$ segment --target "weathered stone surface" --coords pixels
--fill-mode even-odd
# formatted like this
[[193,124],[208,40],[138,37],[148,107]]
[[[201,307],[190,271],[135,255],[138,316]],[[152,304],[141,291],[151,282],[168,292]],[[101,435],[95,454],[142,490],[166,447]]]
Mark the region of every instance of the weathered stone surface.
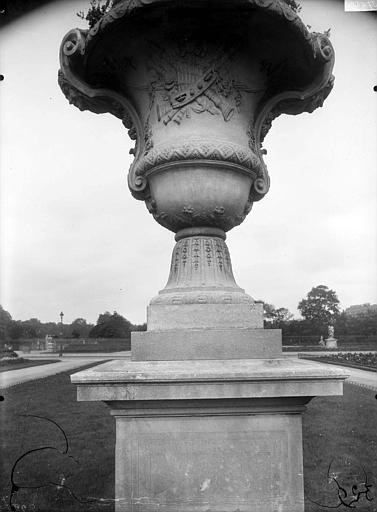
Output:
[[204,330],[178,329],[180,330],[160,331],[134,332],[131,336],[131,355],[133,361],[152,360],[185,360],[208,359],[238,359],[261,358],[275,358],[281,356],[282,352],[281,343],[281,331],[277,329],[208,329]]
[[148,330],[155,331],[185,329],[254,329],[263,328],[263,305],[258,303],[250,304],[208,304],[199,302],[195,304],[177,304],[165,305],[153,304],[147,307],[147,320]]
[[263,303],[257,303],[236,284],[233,274],[229,252],[224,240],[225,236],[205,236],[201,233],[194,237],[191,230],[182,230],[178,235],[178,240],[174,249],[172,257],[169,278],[165,287],[157,296],[152,299],[147,312],[147,320],[148,330],[206,329],[263,328]]
[[254,300],[237,285],[234,278],[229,251],[223,238],[219,237],[198,235],[193,237],[190,230],[188,236],[182,236],[177,242],[173,251],[168,281],[165,287],[157,296],[152,299],[151,304],[236,304],[253,304]]
[[[218,226],[228,230],[240,223],[249,212],[253,202],[262,198],[268,191],[269,179],[260,146],[274,119],[282,113],[297,114],[306,111],[311,112],[321,105],[333,86],[332,70],[335,55],[326,35],[308,32],[307,27],[285,2],[252,0],[219,0],[215,3],[168,0],[120,0],[90,31],[73,30],[66,35],[61,46],[59,83],[66,97],[80,109],[100,113],[109,112],[121,119],[136,142],[135,159],[129,174],[129,187],[135,197],[146,201],[149,210],[160,224],[174,231],[193,226]],[[168,173],[173,181],[180,175],[186,186],[178,186],[174,195],[169,194],[170,188],[165,186]],[[206,176],[201,190],[195,184],[202,174]],[[200,200],[201,194],[208,196],[208,202]],[[193,191],[196,187],[199,198],[197,203]]]
[[308,396],[341,394],[343,381],[348,373],[336,368],[297,359],[281,358],[283,359],[259,359],[175,361],[139,361],[131,362],[122,360],[109,362],[72,375],[72,382],[78,384],[78,399],[83,400],[124,401],[153,400],[186,400],[251,398]]
[[239,512],[304,512],[303,499],[301,417],[297,412],[301,407],[291,407],[290,412],[277,415],[275,410],[255,413],[251,408],[238,414],[232,414],[224,407],[215,414],[209,410],[198,417],[167,416],[165,409],[161,410],[162,417],[142,417],[132,418],[122,415],[122,410],[116,410],[117,448],[116,459],[117,487],[121,489],[116,506],[116,512],[135,510],[142,512],[154,512],[159,509],[168,512],[192,512],[200,510],[206,511]]

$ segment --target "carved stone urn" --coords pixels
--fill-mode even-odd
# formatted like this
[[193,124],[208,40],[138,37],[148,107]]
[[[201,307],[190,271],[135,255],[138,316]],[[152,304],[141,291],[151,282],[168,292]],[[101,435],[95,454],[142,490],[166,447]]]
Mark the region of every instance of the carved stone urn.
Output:
[[167,286],[152,300],[148,310],[148,331],[164,331],[174,329],[263,328],[262,304],[258,304],[237,285],[234,279],[228,250],[225,243],[225,233],[243,221],[255,202],[263,198],[269,188],[269,179],[263,156],[262,144],[274,118],[283,113],[292,114],[311,112],[322,104],[332,87],[334,54],[331,44],[325,35],[310,32],[284,1],[262,0],[204,1],[118,0],[112,9],[89,31],[74,29],[66,35],[61,45],[59,83],[68,100],[82,110],[88,109],[96,113],[109,112],[121,119],[136,143],[131,151],[135,157],[128,174],[129,189],[136,199],[143,200],[156,221],[177,235]]
[[313,396],[341,394],[344,371],[282,356],[280,329],[263,329],[263,307],[235,283],[225,233],[241,223],[270,187],[262,143],[274,119],[281,114],[309,113],[321,105],[333,86],[334,51],[326,35],[310,33],[295,12],[283,0],[117,0],[111,10],[90,30],[71,30],[61,42],[59,84],[68,100],[80,109],[112,114],[121,119],[135,143],[134,160],[128,174],[129,189],[136,199],[143,200],[157,222],[176,234],[168,284],[149,302],[147,332],[132,333],[131,361],[112,361],[71,376],[78,387],[78,400],[106,401],[116,419],[115,484],[116,512],[300,512],[304,511],[301,414]]

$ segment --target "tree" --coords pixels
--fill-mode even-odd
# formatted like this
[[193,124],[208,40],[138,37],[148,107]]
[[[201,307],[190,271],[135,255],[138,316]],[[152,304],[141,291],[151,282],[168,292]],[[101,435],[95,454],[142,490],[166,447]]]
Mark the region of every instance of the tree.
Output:
[[268,303],[264,303],[264,326],[267,328],[282,328],[286,326],[292,320],[293,316],[288,309],[283,307],[277,308],[273,305]]
[[276,310],[275,306],[266,302],[263,302],[263,309],[264,321],[270,324],[271,324],[275,321],[276,317]]
[[286,324],[289,322],[293,319],[293,316],[287,308],[285,308],[281,307],[281,308],[276,309],[276,318],[275,320],[276,326],[283,326],[281,325]]
[[35,318],[31,318],[31,319],[23,321],[22,323],[23,331],[23,337],[28,338],[37,338],[42,336],[42,331],[41,329],[42,325],[39,319]]
[[82,11],[76,13],[78,17],[87,21],[89,25],[89,28],[91,28],[112,8],[113,4],[113,0],[91,0],[89,8],[86,14]]
[[[112,315],[110,312],[106,311],[105,313],[99,315],[98,319],[97,320],[97,325],[101,323],[103,323],[109,321],[111,319]],[[116,313],[115,311],[114,313]]]
[[92,324],[88,324],[86,320],[83,318],[77,318],[70,324],[71,336],[74,338],[86,337],[89,336],[89,333],[93,326]]
[[141,324],[131,324],[131,328],[130,326],[131,331],[146,331],[147,329],[147,324],[145,323]]
[[300,301],[298,305],[298,309],[304,318],[313,323],[315,327],[322,328],[328,325],[332,325],[338,317],[340,313],[339,308],[339,300],[335,291],[330,289],[326,286],[322,285],[318,285],[310,290],[307,295],[307,298]]
[[1,340],[5,340],[7,339],[8,331],[10,325],[12,321],[12,318],[9,312],[3,309],[3,308],[0,304],[0,338]]
[[10,324],[9,325],[9,330],[8,330],[10,338],[13,340],[17,340],[21,338],[23,335],[23,328],[22,323],[23,322],[19,321],[12,320]]
[[347,335],[363,335],[367,336],[369,335],[373,336],[377,335],[377,311],[372,310],[367,312],[356,315],[349,315],[343,311],[337,319],[335,325],[335,329],[338,334]]
[[92,328],[89,333],[89,337],[94,338],[130,338],[130,333],[131,323],[122,316],[115,311],[112,315],[108,312],[106,312],[99,316],[96,326]]

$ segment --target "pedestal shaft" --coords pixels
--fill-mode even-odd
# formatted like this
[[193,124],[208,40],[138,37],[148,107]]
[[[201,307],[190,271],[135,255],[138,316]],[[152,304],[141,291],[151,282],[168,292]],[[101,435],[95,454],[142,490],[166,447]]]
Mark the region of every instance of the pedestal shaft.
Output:
[[177,409],[167,408],[165,403],[160,408],[149,411],[127,411],[115,410],[117,443],[116,450],[116,487],[117,491],[116,512],[154,512],[158,510],[166,512],[251,512],[304,512],[301,407],[285,406],[281,400],[281,408],[266,406],[232,407],[227,406],[213,407],[208,403],[202,404],[201,408],[188,407]]

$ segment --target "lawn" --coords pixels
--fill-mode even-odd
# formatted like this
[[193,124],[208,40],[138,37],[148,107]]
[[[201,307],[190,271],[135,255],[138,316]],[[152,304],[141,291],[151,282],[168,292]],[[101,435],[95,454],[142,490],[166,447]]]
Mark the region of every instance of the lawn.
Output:
[[[375,498],[370,503],[365,499],[365,495],[361,495],[359,501],[352,507],[360,511],[377,512],[377,396],[374,391],[349,384],[344,384],[344,397],[317,397],[311,401],[303,417],[304,447],[304,465],[306,505],[305,512],[322,512],[340,503],[336,484],[332,477],[337,475],[338,481],[347,492],[348,496],[343,500],[349,504],[352,485],[357,484],[360,491],[366,490],[362,484],[365,480],[364,469],[367,475],[368,483],[372,484],[369,496]],[[336,509],[341,511],[350,509],[342,504]],[[316,506],[310,500],[315,501],[327,507]],[[330,478],[326,476],[331,463]]]
[[[10,475],[16,459],[29,450],[50,446],[51,448],[30,453],[15,466],[15,482],[20,488],[14,496],[15,509],[24,511],[107,512],[113,511],[114,481],[114,450],[115,436],[114,421],[105,404],[96,402],[77,402],[75,388],[69,381],[70,371],[43,379],[23,384],[4,390],[5,400],[0,403],[2,410],[2,453],[0,489],[3,489],[0,504],[0,511],[9,510]],[[372,484],[369,495],[374,497],[374,501],[366,502],[364,493],[360,495],[357,511],[377,512],[377,403],[375,392],[351,385],[345,385],[344,397],[320,397],[312,399],[303,417],[306,512],[322,512],[339,504],[336,485],[331,474],[336,473],[344,488],[350,492],[353,484],[358,484],[361,491],[365,478],[362,467],[367,471],[367,482]],[[46,420],[22,415],[35,415],[55,421],[63,430],[68,440],[68,454],[64,453],[66,448],[64,435],[56,425]],[[62,484],[67,487],[48,486],[37,489],[23,489],[27,486],[44,486],[48,481]],[[326,472],[331,463],[330,481]],[[348,510],[343,504],[336,510]],[[316,501],[325,507],[312,503]],[[61,480],[64,473],[66,480]]]
[[[0,402],[1,412],[1,439],[0,486],[1,492],[0,511],[9,511],[10,477],[13,466],[18,457],[32,449],[51,446],[52,448],[30,453],[16,465],[15,483],[21,488],[14,497],[14,504],[24,505],[23,512],[35,511],[108,512],[113,511],[114,483],[114,461],[115,423],[106,405],[101,402],[86,403],[76,401],[76,388],[70,382],[69,375],[75,371],[70,371],[43,379],[32,381],[2,390],[4,401]],[[68,440],[69,452],[65,454],[66,445],[63,433],[49,421],[23,415],[34,415],[54,420],[63,430]],[[47,482],[63,483],[66,487],[49,486],[36,489],[23,489],[24,486],[44,486]],[[62,482],[62,474],[66,475],[66,480]],[[70,493],[69,488],[77,498]]]
[[0,373],[7,371],[16,370],[36,366],[60,362],[60,360],[53,359],[49,360],[30,360],[22,358],[18,358],[13,360],[1,361],[0,364]]

